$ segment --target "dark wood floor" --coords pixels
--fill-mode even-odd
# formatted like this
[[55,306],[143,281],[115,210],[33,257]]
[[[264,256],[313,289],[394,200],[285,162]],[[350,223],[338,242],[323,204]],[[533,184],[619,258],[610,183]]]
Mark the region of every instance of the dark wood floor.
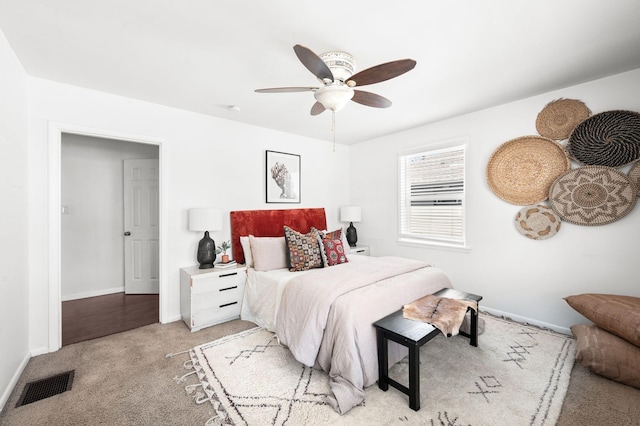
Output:
[[116,293],[107,295],[62,302],[62,346],[113,334],[159,322],[159,295],[155,294],[147,295],[126,295],[122,293]]

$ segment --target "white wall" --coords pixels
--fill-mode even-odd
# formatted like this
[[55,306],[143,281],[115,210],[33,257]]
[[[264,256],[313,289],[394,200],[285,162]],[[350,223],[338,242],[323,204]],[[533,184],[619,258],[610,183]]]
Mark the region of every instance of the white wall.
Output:
[[4,407],[11,391],[29,358],[28,336],[29,332],[29,306],[28,302],[29,282],[29,263],[40,260],[28,258],[29,225],[25,213],[28,209],[27,198],[27,172],[28,168],[27,143],[28,138],[27,127],[28,108],[27,99],[28,82],[26,74],[10,47],[2,31],[0,31],[0,200],[2,200],[2,211],[0,215],[0,410]]
[[[359,144],[351,149],[351,203],[362,206],[362,222],[358,224],[359,242],[371,245],[374,255],[392,254],[431,261],[450,275],[456,287],[485,296],[480,305],[537,323],[549,325],[566,332],[572,324],[588,321],[571,309],[562,298],[569,295],[589,292],[621,294],[640,296],[640,280],[638,276],[636,243],[640,238],[640,205],[620,221],[605,226],[589,227],[563,223],[560,232],[551,239],[539,241],[529,240],[517,232],[513,224],[515,215],[522,208],[502,201],[488,189],[485,176],[486,165],[492,152],[502,143],[520,136],[536,134],[535,122],[537,115],[548,102],[562,97],[582,100],[595,113],[616,109],[640,111],[640,69],[630,72],[507,104]],[[471,252],[405,246],[397,244],[397,152],[459,137],[468,137],[466,189],[467,193],[468,240],[471,246]]]
[[[179,268],[196,264],[196,248],[201,234],[187,231],[187,210],[193,207],[214,206],[224,210],[311,207],[326,207],[328,224],[338,226],[338,211],[349,199],[347,170],[349,161],[349,149],[339,144],[334,153],[331,144],[301,137],[126,98],[106,94],[30,77],[30,151],[32,155],[30,162],[31,222],[38,233],[38,244],[31,244],[31,255],[42,261],[32,270],[30,280],[31,300],[30,336],[32,352],[41,353],[49,349],[48,291],[50,287],[47,232],[48,216],[47,199],[49,195],[48,168],[48,121],[163,140],[160,151],[161,168],[164,175],[166,239],[163,243],[167,261],[160,272],[166,274],[168,291],[161,300],[161,314],[166,321],[179,319]],[[300,204],[266,204],[264,195],[265,181],[265,150],[273,150],[301,155],[302,191]],[[230,239],[229,223],[227,218],[224,230],[213,234],[214,240]]]
[[61,202],[67,211],[61,215],[62,242],[61,247],[61,292],[63,301],[124,291],[124,246],[123,242],[124,216],[123,160],[128,159],[158,159],[158,146],[70,134],[65,134],[62,138],[61,173]]

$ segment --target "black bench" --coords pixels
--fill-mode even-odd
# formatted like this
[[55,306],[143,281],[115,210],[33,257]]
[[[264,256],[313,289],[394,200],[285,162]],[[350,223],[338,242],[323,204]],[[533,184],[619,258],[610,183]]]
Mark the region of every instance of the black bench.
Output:
[[[372,325],[376,328],[379,378],[378,383],[380,389],[384,391],[388,390],[389,385],[408,395],[410,408],[416,411],[420,409],[419,353],[420,347],[436,336],[441,331],[426,322],[416,321],[404,318],[401,309],[377,321]],[[388,377],[388,340],[396,342],[407,347],[409,352],[409,388]],[[433,295],[447,298],[472,300],[478,303],[482,300],[482,296],[472,294],[449,288],[444,288]],[[469,338],[471,346],[478,347],[478,327],[477,312],[469,307],[470,315],[470,333],[459,332],[459,334]]]

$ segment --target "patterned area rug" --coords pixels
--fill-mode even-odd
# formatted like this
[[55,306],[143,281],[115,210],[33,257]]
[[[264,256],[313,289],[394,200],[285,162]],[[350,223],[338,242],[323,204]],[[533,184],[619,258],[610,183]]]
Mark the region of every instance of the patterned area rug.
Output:
[[[199,346],[190,351],[191,363],[201,383],[187,386],[187,392],[198,391],[197,403],[211,401],[218,415],[206,424],[267,425],[415,425],[475,426],[480,425],[554,425],[558,417],[567,388],[575,355],[575,341],[569,336],[482,314],[485,321],[485,331],[479,338],[479,348],[469,346],[469,340],[461,336],[446,338],[440,335],[421,348],[421,409],[417,412],[409,409],[407,396],[393,388],[384,393],[375,385],[367,389],[365,401],[344,415],[337,414],[324,400],[329,391],[328,376],[324,372],[306,367],[296,361],[285,347],[279,345],[273,334],[263,329],[256,328]],[[408,384],[408,365],[405,359],[391,368],[389,376],[402,383]]]

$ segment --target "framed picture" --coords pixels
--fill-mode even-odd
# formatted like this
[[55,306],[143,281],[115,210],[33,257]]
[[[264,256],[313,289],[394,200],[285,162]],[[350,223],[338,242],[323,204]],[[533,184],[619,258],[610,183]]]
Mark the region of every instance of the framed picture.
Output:
[[300,161],[300,155],[271,151],[266,151],[266,203],[300,203],[301,190],[300,185],[301,180]]

